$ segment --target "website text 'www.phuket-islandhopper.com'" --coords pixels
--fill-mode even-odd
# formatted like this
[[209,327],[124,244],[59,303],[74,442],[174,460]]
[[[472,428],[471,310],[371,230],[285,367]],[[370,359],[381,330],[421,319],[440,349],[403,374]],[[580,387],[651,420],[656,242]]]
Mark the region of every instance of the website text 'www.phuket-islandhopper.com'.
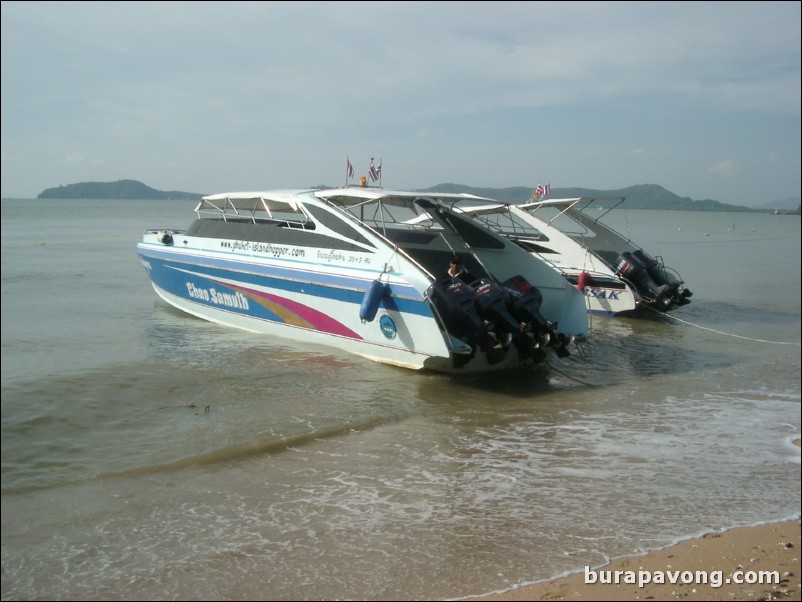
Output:
[[708,585],[713,588],[718,588],[725,584],[780,584],[780,575],[778,571],[735,571],[729,576],[725,578],[722,570],[705,571],[697,570],[674,571],[670,570],[663,571],[633,570],[593,570],[585,566],[584,584],[631,584],[642,588],[650,584],[663,584]]

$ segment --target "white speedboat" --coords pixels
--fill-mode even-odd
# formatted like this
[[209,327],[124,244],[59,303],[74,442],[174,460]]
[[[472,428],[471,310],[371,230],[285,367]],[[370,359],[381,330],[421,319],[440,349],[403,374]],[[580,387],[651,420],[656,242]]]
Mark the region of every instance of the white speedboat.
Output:
[[[573,342],[588,335],[588,319],[583,296],[549,265],[536,259],[512,241],[453,210],[452,205],[465,199],[482,200],[470,195],[414,193],[362,187],[325,190],[295,190],[217,194],[204,197],[195,208],[196,218],[186,230],[163,229],[146,231],[136,249],[158,295],[177,308],[210,321],[286,339],[330,346],[384,363],[410,368],[452,372],[475,372],[497,370],[543,361],[551,355],[568,356]],[[451,257],[458,256],[472,277],[468,281],[451,278],[447,272]]]
[[628,314],[645,307],[663,313],[689,302],[692,295],[676,272],[665,265],[661,257],[652,257],[628,238],[601,221],[604,216],[624,201],[626,197],[582,197],[565,199],[554,199],[516,204],[504,204],[478,205],[474,203],[465,203],[462,209],[484,225],[502,234],[549,263],[585,295],[588,308],[592,313],[608,315]]

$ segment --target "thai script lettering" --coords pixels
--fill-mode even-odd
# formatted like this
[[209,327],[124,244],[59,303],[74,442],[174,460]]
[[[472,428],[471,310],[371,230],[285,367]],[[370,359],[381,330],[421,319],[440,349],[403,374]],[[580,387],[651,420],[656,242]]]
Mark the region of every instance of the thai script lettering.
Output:
[[334,250],[329,251],[318,251],[317,255],[318,259],[324,259],[330,261],[345,261],[346,257],[344,253],[338,252]]

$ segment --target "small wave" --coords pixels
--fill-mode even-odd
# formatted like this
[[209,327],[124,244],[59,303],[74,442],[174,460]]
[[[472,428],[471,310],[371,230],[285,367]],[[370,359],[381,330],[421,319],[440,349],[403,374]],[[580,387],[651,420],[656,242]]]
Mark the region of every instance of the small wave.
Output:
[[182,459],[174,462],[140,467],[123,471],[100,473],[95,476],[96,479],[103,479],[140,476],[159,473],[178,471],[190,468],[245,459],[268,454],[277,454],[321,440],[333,438],[371,429],[385,422],[382,418],[372,418],[357,422],[348,421],[344,424],[318,429],[281,438],[235,445],[215,450],[209,453]]

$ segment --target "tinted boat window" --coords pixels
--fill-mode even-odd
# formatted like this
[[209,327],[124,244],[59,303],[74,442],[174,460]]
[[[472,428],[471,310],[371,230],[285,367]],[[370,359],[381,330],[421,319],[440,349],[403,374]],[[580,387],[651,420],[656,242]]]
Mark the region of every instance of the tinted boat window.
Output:
[[337,217],[332,215],[327,211],[317,207],[304,205],[305,210],[314,218],[319,222],[334,231],[353,240],[371,246],[375,246],[360,234],[358,231],[351,227],[348,223]]

